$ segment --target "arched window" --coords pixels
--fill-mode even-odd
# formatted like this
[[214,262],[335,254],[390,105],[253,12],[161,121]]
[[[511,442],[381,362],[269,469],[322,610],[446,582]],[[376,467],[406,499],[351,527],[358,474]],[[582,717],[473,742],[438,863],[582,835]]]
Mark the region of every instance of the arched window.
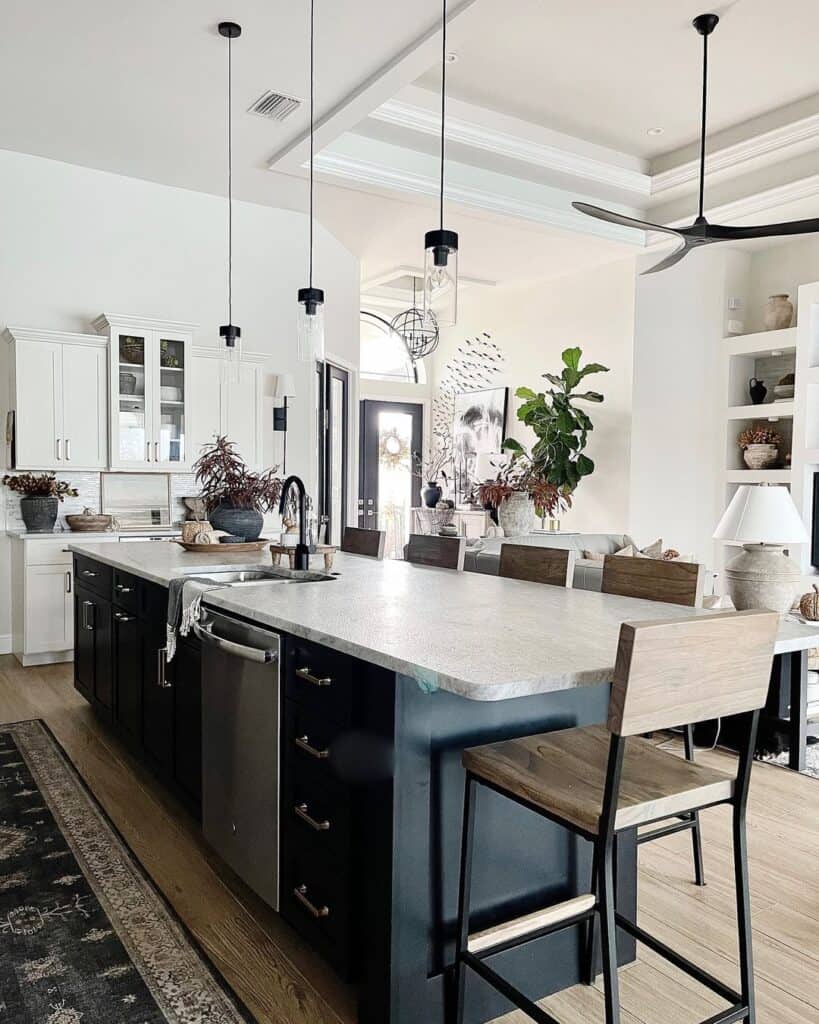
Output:
[[392,328],[387,320],[374,312],[362,310],[360,318],[360,374],[362,378],[408,383],[426,384],[425,369],[422,362],[413,365],[402,338]]

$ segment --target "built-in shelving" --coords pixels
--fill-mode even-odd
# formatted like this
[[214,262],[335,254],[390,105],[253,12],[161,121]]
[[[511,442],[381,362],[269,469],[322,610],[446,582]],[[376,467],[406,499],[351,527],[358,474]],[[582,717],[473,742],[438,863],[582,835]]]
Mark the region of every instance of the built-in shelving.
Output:
[[773,484],[790,483],[793,472],[789,469],[770,469],[762,470],[740,469],[734,469],[725,471],[725,482],[732,484],[758,484],[762,483]]
[[797,341],[797,327],[793,327],[778,330],[757,332],[752,334],[725,337],[725,351],[729,355],[764,356],[796,351]]
[[766,420],[774,418],[793,418],[795,405],[793,401],[782,401],[729,407],[727,411],[727,418],[739,420]]

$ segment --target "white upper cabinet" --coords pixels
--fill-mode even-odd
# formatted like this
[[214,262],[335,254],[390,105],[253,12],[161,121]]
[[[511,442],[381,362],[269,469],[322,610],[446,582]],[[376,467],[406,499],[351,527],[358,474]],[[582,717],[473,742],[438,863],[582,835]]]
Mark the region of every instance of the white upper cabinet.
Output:
[[[107,466],[106,424],[107,420],[106,347],[99,337],[72,333],[10,328],[5,331],[5,352],[8,362],[8,409],[13,415],[13,467],[22,470],[100,470]],[[11,453],[7,450],[8,464],[12,464]]]
[[109,337],[110,397],[111,413],[109,427],[110,465],[112,469],[130,469],[167,471],[186,471],[194,460],[190,436],[191,388],[191,359],[194,325],[165,322],[143,317],[105,314],[94,320],[93,327]]
[[237,449],[249,468],[256,470],[263,469],[263,419],[264,367],[267,357],[261,354],[242,352],[238,381],[227,379],[226,364],[222,350],[196,347],[193,351],[192,370],[192,429],[193,447],[192,462],[199,455],[202,445],[210,442],[218,435],[223,435],[236,444]]

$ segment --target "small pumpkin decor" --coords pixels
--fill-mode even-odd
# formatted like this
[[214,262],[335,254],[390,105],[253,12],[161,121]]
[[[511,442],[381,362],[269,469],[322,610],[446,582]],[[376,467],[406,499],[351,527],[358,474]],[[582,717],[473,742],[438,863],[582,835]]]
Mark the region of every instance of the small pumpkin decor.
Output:
[[811,621],[819,621],[819,585],[814,584],[812,591],[803,595],[800,600],[800,611],[803,617]]

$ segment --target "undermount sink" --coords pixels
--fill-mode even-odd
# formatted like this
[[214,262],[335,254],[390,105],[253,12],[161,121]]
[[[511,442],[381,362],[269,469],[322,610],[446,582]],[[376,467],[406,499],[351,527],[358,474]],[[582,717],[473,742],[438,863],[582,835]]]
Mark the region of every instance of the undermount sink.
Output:
[[270,584],[286,584],[310,582],[320,582],[335,579],[333,575],[324,572],[309,570],[292,570],[282,567],[269,566],[271,567],[251,567],[247,568],[225,567],[188,571],[186,575],[194,576],[200,579],[227,586]]

